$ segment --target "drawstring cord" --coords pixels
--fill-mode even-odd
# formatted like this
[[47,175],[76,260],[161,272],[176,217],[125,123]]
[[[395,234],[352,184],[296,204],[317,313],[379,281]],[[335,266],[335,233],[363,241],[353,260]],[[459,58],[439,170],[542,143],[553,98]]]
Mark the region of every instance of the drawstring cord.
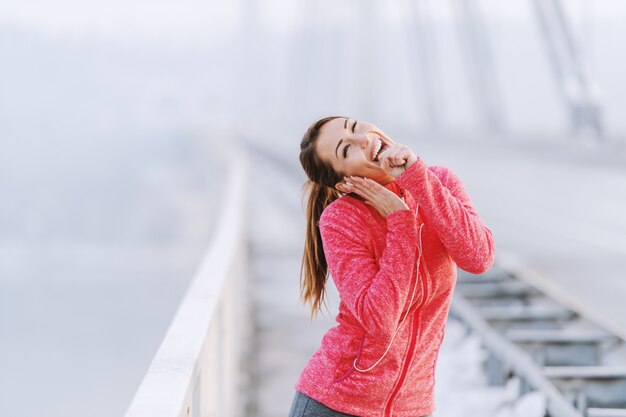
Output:
[[416,291],[419,280],[419,270],[421,257],[422,253],[422,249],[421,234],[424,223],[421,223],[419,231],[419,245],[418,247],[419,251],[417,265],[416,278],[410,301],[409,306],[406,311],[404,316],[395,331],[384,353],[373,365],[366,369],[360,369],[357,365],[357,360],[359,356],[356,357],[353,363],[354,369],[362,373],[367,372],[371,370],[379,364],[387,354],[397,334],[407,317],[412,306]]

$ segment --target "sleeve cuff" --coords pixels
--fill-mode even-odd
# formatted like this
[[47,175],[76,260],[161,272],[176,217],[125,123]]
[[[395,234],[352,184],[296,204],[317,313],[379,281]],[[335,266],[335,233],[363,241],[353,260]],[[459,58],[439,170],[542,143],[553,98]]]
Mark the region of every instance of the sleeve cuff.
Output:
[[391,214],[386,217],[387,225],[388,230],[403,230],[406,232],[412,233],[416,235],[416,219],[414,214],[409,208],[404,210],[399,210]]
[[417,183],[421,181],[421,177],[426,173],[427,167],[424,161],[417,155],[417,160],[406,170],[395,179],[395,180],[402,188],[413,189]]

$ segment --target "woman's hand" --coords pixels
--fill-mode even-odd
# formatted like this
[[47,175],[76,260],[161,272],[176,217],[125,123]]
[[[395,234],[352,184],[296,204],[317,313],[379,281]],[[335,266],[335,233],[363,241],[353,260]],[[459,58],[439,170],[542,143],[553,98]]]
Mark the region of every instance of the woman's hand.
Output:
[[379,159],[381,163],[381,168],[390,175],[396,178],[412,165],[417,159],[417,157],[411,149],[401,144],[393,143],[380,154]]
[[385,218],[390,214],[400,210],[407,210],[409,209],[404,200],[391,191],[380,184],[368,178],[349,176],[351,177],[344,177],[344,182],[339,184],[341,186],[340,190],[346,192],[353,192],[364,198],[366,204],[373,206]]

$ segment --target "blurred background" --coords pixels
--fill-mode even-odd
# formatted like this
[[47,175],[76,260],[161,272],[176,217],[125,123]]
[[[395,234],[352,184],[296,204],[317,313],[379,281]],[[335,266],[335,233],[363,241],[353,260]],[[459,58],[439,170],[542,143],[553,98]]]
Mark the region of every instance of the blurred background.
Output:
[[[483,0],[321,0],[145,1],[9,0],[0,4],[0,414],[16,416],[120,415],[125,411],[148,366],[204,253],[215,225],[229,161],[219,158],[214,149],[232,142],[247,147],[257,188],[250,199],[269,199],[250,220],[252,250],[299,256],[304,228],[298,187],[304,180],[297,161],[299,138],[310,123],[324,115],[339,114],[374,122],[398,142],[409,144],[429,164],[446,164],[460,175],[487,225],[493,230],[500,250],[550,278],[549,284],[566,299],[583,306],[617,333],[626,331],[624,308],[626,253],[626,83],[622,80],[626,70],[626,3],[618,0],[507,1]],[[286,296],[297,308],[297,270],[288,270]],[[273,398],[258,399],[257,409]],[[279,319],[271,314],[263,319],[270,323]],[[303,364],[295,363],[292,378]]]

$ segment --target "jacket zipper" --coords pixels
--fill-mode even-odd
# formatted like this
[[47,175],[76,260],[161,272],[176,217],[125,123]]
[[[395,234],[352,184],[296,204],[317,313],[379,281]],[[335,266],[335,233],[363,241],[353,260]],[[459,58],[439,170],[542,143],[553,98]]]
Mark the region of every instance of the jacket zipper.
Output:
[[[419,284],[422,284],[422,301],[419,307],[416,308],[417,311],[409,337],[410,337],[410,343],[407,357],[405,361],[399,377],[394,389],[387,400],[384,408],[383,417],[391,416],[391,410],[394,402],[402,386],[407,373],[412,361],[414,354],[415,346],[419,337],[419,331],[421,319],[421,315],[419,309],[424,303],[428,294],[427,293],[427,285],[422,279]],[[419,279],[419,271],[417,271],[417,279]],[[417,337],[414,336],[417,331]]]
[[[383,417],[391,416],[391,410],[394,402],[402,386],[414,355],[415,345],[419,336],[420,321],[421,313],[416,307],[417,313],[414,319],[412,328],[409,335],[410,339],[410,343],[407,357],[405,361],[399,377],[393,390],[386,402],[383,413]],[[427,285],[420,279],[419,268],[416,272],[416,277],[419,281],[418,282],[422,287],[422,302],[420,303],[420,307],[424,304],[427,296]],[[422,245],[421,240],[421,225],[420,228],[420,246]],[[418,332],[418,337],[414,337],[415,332]],[[423,248],[420,247],[420,253]]]
[[420,320],[420,314],[418,313],[414,320],[412,330],[410,336],[411,341],[409,347],[408,355],[406,359],[400,375],[397,382],[395,387],[391,394],[388,398],[386,404],[383,415],[384,417],[391,416],[391,411],[393,403],[399,392],[402,386],[407,374],[414,355],[415,345],[417,341],[417,337],[414,337],[415,332],[419,332]]

